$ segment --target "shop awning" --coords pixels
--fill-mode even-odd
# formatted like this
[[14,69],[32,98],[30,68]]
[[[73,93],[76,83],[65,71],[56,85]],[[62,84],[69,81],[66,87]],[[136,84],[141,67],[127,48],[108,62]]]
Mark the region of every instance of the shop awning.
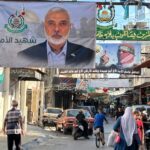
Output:
[[135,70],[140,70],[142,68],[150,68],[150,59],[149,59],[145,61],[139,65],[135,66],[134,69]]
[[145,82],[145,83],[135,86],[134,89],[143,88],[150,86],[150,82]]

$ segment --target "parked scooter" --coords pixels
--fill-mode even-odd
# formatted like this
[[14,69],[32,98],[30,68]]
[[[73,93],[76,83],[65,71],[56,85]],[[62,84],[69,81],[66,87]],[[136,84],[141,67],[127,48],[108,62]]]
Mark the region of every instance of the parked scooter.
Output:
[[[82,125],[77,121],[76,120],[73,124],[73,132],[72,133],[74,140],[78,140],[77,139],[84,136],[84,129],[83,125]],[[88,135],[92,135],[93,133],[93,129],[92,128],[88,128]]]

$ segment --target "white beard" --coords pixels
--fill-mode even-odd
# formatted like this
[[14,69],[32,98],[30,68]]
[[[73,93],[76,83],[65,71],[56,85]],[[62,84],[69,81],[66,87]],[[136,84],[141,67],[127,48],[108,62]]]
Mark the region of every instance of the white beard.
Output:
[[68,34],[65,36],[63,36],[59,39],[54,38],[51,36],[47,35],[47,34],[45,30],[45,36],[48,42],[55,45],[59,45],[65,43],[67,40],[69,36],[69,31]]

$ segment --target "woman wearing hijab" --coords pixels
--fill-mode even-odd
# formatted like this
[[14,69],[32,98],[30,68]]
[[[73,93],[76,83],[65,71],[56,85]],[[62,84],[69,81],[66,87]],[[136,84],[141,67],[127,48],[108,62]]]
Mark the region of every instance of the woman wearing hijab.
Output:
[[119,132],[118,133],[120,137],[120,138],[119,142],[115,143],[114,150],[138,150],[139,145],[141,145],[141,143],[140,139],[138,135],[137,129],[136,122],[134,118],[132,113],[132,109],[129,107],[128,106],[125,110],[124,114],[123,116],[118,118],[114,126],[114,128],[113,128],[115,132]]

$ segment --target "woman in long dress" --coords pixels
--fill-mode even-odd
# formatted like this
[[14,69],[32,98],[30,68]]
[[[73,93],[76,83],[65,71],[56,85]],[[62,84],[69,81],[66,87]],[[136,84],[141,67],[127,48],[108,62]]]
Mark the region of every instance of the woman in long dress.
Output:
[[131,107],[127,107],[125,110],[124,114],[123,116],[118,118],[113,128],[116,133],[117,131],[120,137],[120,142],[116,143],[115,142],[114,150],[138,150],[139,145],[141,145],[141,143],[140,139],[138,135],[136,122],[133,116]]

